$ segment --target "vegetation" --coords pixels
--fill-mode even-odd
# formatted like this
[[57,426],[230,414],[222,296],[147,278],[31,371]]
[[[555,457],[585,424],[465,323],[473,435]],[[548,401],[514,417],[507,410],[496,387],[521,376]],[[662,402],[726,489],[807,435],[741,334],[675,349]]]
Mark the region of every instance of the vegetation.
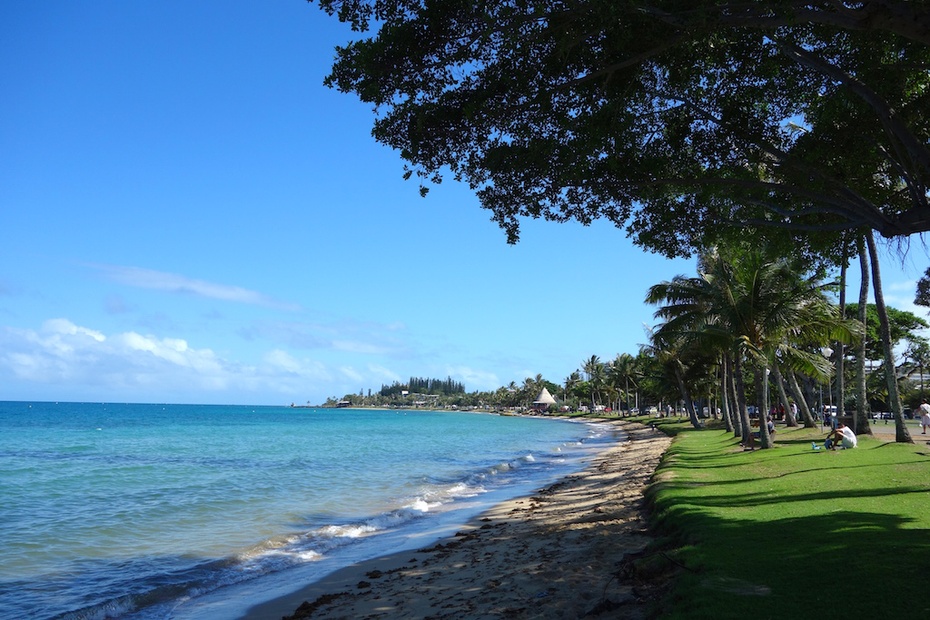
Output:
[[903,236],[928,230],[930,73],[930,7],[908,1],[854,2],[775,0],[753,2],[656,0],[561,2],[442,2],[358,0],[318,0],[322,8],[360,31],[377,28],[373,34],[340,46],[328,85],[357,95],[376,110],[373,137],[400,152],[408,177],[417,175],[423,193],[447,171],[469,183],[513,243],[518,239],[520,218],[545,218],[553,221],[607,219],[628,230],[638,244],[667,255],[687,254],[751,229],[775,228],[795,234],[795,245],[841,253],[841,230]]
[[[722,368],[720,392],[726,395],[733,394],[723,412],[729,424],[749,447],[753,438],[742,368],[748,365],[754,372],[760,410],[769,412],[768,386],[770,369],[782,367],[778,375],[801,370],[818,379],[829,376],[828,361],[814,351],[836,340],[850,340],[857,330],[854,322],[841,320],[837,308],[827,300],[818,274],[806,277],[800,263],[781,258],[766,248],[752,245],[720,249],[702,256],[699,277],[689,278],[681,277],[651,287],[646,299],[650,303],[665,303],[655,315],[666,320],[654,332],[653,345],[672,365],[684,400],[690,401],[685,373],[688,352],[699,351],[698,363],[708,367],[706,357],[710,352]],[[763,449],[771,446],[771,440],[764,424],[759,424],[758,434]],[[692,425],[700,426],[691,408]],[[785,392],[780,384],[779,395]]]
[[[717,419],[747,447],[772,447],[761,412],[770,412],[790,425],[814,427],[828,405],[836,404],[839,413],[861,404],[865,415],[851,424],[860,435],[870,433],[868,411],[893,412],[892,401],[900,396],[908,407],[899,411],[906,442],[911,440],[902,417],[910,410],[915,410],[925,395],[924,373],[930,363],[930,346],[919,333],[928,322],[908,312],[886,308],[887,338],[880,334],[877,308],[869,304],[863,314],[858,304],[848,304],[844,319],[830,295],[836,288],[821,269],[806,271],[800,260],[782,257],[768,246],[753,244],[733,244],[704,253],[696,276],[679,276],[651,287],[646,300],[659,305],[652,341],[635,355],[626,352],[606,361],[593,354],[558,385],[539,375],[487,392],[467,392],[464,385],[449,378],[443,380],[412,377],[408,383],[381,387],[380,391],[327,399],[326,406],[413,407],[529,411],[544,388],[557,400],[551,411],[604,411],[628,416],[649,409],[665,415],[669,410],[685,412],[694,428],[702,426],[707,419]],[[877,344],[878,339],[899,349],[889,382],[886,366],[874,361],[885,356],[885,347]],[[861,364],[864,374],[861,384],[855,377]],[[889,394],[889,383],[895,385],[896,394]],[[865,329],[856,317],[866,317]]]
[[[930,523],[925,501],[930,489],[930,459],[925,446],[886,443],[863,436],[857,449],[833,452],[811,449],[811,441],[822,442],[823,433],[802,427],[778,429],[775,450],[748,453],[741,451],[735,439],[722,428],[694,431],[685,421],[648,419],[676,437],[660,467],[649,497],[658,534],[658,557],[676,571],[672,591],[660,613],[663,618],[772,617],[920,618],[930,616],[930,603],[918,593],[930,543],[926,536]],[[888,596],[895,584],[914,585],[915,596]]]
[[[765,269],[778,267],[772,256],[783,256],[786,264],[839,267],[843,280],[849,260],[858,254],[863,275],[858,307],[865,308],[870,280],[873,287],[882,352],[885,401],[895,417],[898,441],[908,441],[873,231],[897,239],[930,229],[930,6],[906,1],[840,2],[677,0],[554,2],[425,3],[415,0],[319,0],[321,8],[361,31],[378,30],[340,47],[327,84],[373,105],[375,139],[400,151],[407,178],[417,175],[423,194],[447,172],[470,184],[512,244],[518,240],[521,217],[586,223],[604,217],[623,229],[642,247],[670,256],[738,246],[745,238],[768,252]],[[672,378],[693,424],[700,424],[690,391],[711,392],[717,366],[725,421],[746,439],[748,423],[742,365],[749,364],[760,408],[768,411],[770,371],[781,407],[788,409],[789,392],[806,424],[813,424],[807,403],[813,385],[825,382],[816,348],[836,355],[838,406],[845,412],[845,334],[822,317],[803,327],[810,333],[789,335],[791,315],[811,310],[753,306],[753,317],[737,314],[777,291],[748,291],[716,320],[739,328],[728,342],[714,341],[709,361],[688,335],[665,325],[653,335],[648,387]],[[595,355],[566,383],[563,399],[594,408],[602,401],[620,403],[618,390]],[[867,429],[865,352],[857,354],[855,426]],[[492,400],[521,407],[528,399],[513,386]],[[731,259],[734,291],[743,283]],[[701,339],[720,336],[704,325]],[[763,427],[761,446],[771,443]],[[910,357],[924,359],[917,347]]]
[[423,378],[411,377],[407,384],[402,384],[395,382],[389,386],[381,385],[380,395],[387,397],[400,395],[405,392],[432,395],[436,394],[445,395],[463,394],[466,391],[464,385],[460,382],[456,382],[450,377],[444,380]]

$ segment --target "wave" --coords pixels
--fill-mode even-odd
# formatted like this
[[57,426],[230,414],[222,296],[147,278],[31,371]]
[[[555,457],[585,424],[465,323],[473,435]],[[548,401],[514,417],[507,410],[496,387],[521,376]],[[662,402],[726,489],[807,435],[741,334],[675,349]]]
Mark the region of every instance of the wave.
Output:
[[[118,560],[96,556],[57,575],[39,575],[29,581],[0,583],[0,617],[51,618],[55,620],[100,620],[116,618],[127,620],[161,620],[175,616],[178,607],[196,603],[202,597],[227,596],[223,589],[253,582],[263,588],[267,581],[255,581],[274,574],[287,581],[350,558],[375,557],[396,540],[439,530],[436,525],[444,519],[458,519],[463,505],[467,511],[488,502],[488,498],[474,499],[490,493],[498,501],[514,489],[551,481],[554,471],[563,473],[607,435],[607,431],[590,424],[587,441],[570,441],[534,452],[532,448],[514,457],[483,464],[475,470],[476,461],[452,456],[443,460],[447,477],[423,477],[405,482],[383,511],[340,520],[328,505],[317,514],[298,515],[288,519],[290,532],[268,538],[223,558],[179,556],[162,557],[144,556]],[[150,460],[175,460],[194,468],[222,461],[223,471],[238,471],[248,465],[235,456],[189,457],[133,455],[134,465]],[[85,606],[62,613],[63,608],[40,607],[53,598],[46,593],[68,588]],[[290,459],[251,465],[262,469],[282,467],[301,468]],[[39,584],[30,602],[16,594]],[[56,458],[47,452],[36,450],[31,457]],[[332,475],[338,477],[340,464],[334,461]],[[314,462],[316,475],[331,475],[319,470],[319,463]],[[7,613],[7,602],[18,607]],[[346,507],[353,498],[346,496]],[[202,501],[187,495],[191,501]]]
[[[103,620],[114,618],[145,620],[170,617],[173,607],[220,589],[330,558],[383,533],[400,531],[435,514],[454,509],[457,501],[482,495],[491,487],[499,488],[516,479],[520,471],[529,466],[538,465],[542,460],[528,453],[517,458],[500,462],[456,480],[426,482],[411,496],[397,501],[398,507],[366,518],[345,522],[313,523],[314,517],[308,517],[305,530],[267,539],[228,558],[198,563],[181,569],[148,576],[130,585],[136,592],[113,597],[77,610],[53,616],[54,620]],[[135,565],[126,569],[136,574],[149,572]]]

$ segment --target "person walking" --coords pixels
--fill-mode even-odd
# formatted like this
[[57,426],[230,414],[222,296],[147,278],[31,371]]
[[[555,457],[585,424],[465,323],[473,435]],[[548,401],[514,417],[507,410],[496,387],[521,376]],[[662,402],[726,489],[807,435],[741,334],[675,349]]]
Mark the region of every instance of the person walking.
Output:
[[922,428],[922,434],[926,434],[927,430],[930,425],[930,404],[928,404],[926,400],[923,400],[919,408],[921,416],[920,421]]

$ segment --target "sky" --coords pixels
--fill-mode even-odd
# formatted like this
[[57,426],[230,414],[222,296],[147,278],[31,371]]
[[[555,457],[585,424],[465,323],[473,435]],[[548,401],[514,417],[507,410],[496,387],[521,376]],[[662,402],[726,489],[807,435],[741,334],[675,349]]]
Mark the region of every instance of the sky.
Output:
[[[539,374],[559,384],[593,354],[605,361],[639,350],[656,309],[642,303],[648,286],[694,270],[694,260],[669,260],[640,250],[618,229],[601,221],[590,226],[524,221],[520,243],[512,247],[467,186],[448,179],[421,199],[416,181],[404,181],[402,159],[370,136],[373,115],[368,105],[323,86],[337,46],[354,36],[347,27],[302,0],[198,0],[53,0],[43,3],[0,0],[0,400],[246,404],[313,404],[417,377],[454,378],[470,391],[489,390]],[[916,241],[904,261],[889,258],[882,266],[889,305],[927,316],[912,304],[916,282],[930,263],[923,241]]]

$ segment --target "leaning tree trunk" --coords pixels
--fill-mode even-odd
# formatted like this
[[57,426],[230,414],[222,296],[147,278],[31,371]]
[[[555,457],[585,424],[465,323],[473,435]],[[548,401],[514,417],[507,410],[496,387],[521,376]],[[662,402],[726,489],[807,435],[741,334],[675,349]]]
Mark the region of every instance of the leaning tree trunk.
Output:
[[697,416],[691,397],[690,393],[684,380],[681,368],[681,363],[677,360],[675,360],[674,367],[674,373],[680,389],[681,395],[685,402],[686,409],[688,413],[690,421],[694,428],[702,428],[702,424]]
[[739,437],[745,441],[744,430],[741,414],[735,376],[737,367],[734,359],[728,354],[728,366],[729,372],[727,389],[730,399],[730,412],[734,426],[734,436]]
[[[856,425],[853,431],[857,434],[872,434],[869,419],[869,406],[867,394],[866,355],[866,334],[864,329],[862,335],[857,344],[856,390],[857,398],[855,417]],[[861,236],[858,241],[859,251],[859,258],[861,275],[859,296],[858,319],[862,325],[866,326],[870,274],[867,254],[864,241]]]
[[801,416],[804,421],[804,427],[809,428],[816,428],[816,423],[812,415],[807,402],[792,370],[787,372],[788,383],[798,405]]
[[777,361],[772,364],[773,377],[775,382],[781,404],[785,411],[786,423],[787,427],[797,427],[798,423],[794,415],[792,414],[790,405],[784,385],[784,379],[779,369]]
[[728,387],[729,383],[728,376],[729,372],[728,365],[728,356],[722,353],[720,368],[720,384],[721,406],[726,432],[733,432],[734,428],[733,420],[731,416],[728,394],[729,390]]
[[896,422],[896,442],[913,443],[904,421],[900,399],[897,386],[897,380],[892,351],[889,322],[883,297],[878,259],[873,236],[870,230],[866,235],[872,274],[874,296],[879,320],[884,353],[884,362],[889,402]]
[[745,389],[742,372],[742,366],[740,352],[734,358],[734,376],[735,388],[739,412],[742,442],[745,447],[753,448],[754,444],[750,421],[745,398]]

